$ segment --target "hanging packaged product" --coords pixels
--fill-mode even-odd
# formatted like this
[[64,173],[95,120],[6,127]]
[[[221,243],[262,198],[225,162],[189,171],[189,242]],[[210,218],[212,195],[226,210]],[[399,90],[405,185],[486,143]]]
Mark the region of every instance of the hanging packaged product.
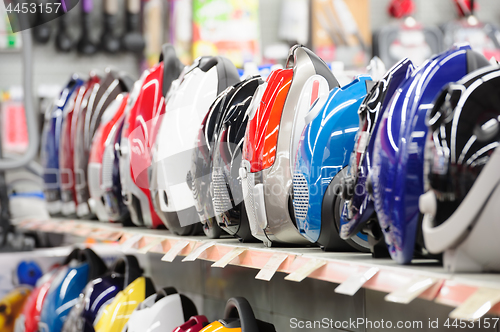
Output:
[[363,67],[368,63],[371,39],[370,16],[369,10],[370,6],[368,0],[333,0],[329,1],[319,0],[313,0],[311,17],[312,21],[312,42],[313,50],[316,54],[327,62],[338,61],[342,62],[349,67]]
[[387,66],[392,66],[404,58],[409,58],[416,66],[420,65],[431,56],[438,53],[442,50],[442,33],[437,27],[431,26],[425,26],[416,20],[413,16],[415,6],[412,0],[392,0],[388,8],[389,14],[397,20],[387,25],[383,26],[380,30],[375,32],[373,38],[373,55],[380,57]]
[[230,60],[238,67],[242,67],[245,62],[251,62],[260,63],[259,12],[259,0],[236,1],[226,0],[193,0],[193,58],[209,55],[217,55],[226,57]]
[[450,47],[454,44],[459,43],[469,43],[474,50],[482,54],[488,59],[494,56],[497,60],[500,59],[500,30],[494,25],[490,23],[481,22],[478,17],[474,15],[475,7],[474,5],[476,2],[472,0],[453,0],[456,5],[458,18],[443,25],[444,35],[444,43],[445,47]]

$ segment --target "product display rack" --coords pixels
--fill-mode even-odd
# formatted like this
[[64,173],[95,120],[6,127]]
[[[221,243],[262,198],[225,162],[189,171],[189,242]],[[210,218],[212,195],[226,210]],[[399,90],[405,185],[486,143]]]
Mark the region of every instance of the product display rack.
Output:
[[109,243],[116,246],[120,245],[122,250],[132,249],[143,254],[149,252],[164,253],[162,260],[166,264],[177,256],[185,256],[184,261],[192,261],[198,259],[215,262],[212,268],[224,268],[227,264],[260,270],[256,278],[263,280],[270,280],[276,271],[286,273],[286,280],[299,282],[306,278],[311,278],[339,284],[335,289],[336,293],[354,295],[361,287],[386,293],[385,301],[406,304],[417,298],[456,308],[449,313],[451,318],[466,319],[476,319],[488,314],[500,316],[500,279],[497,274],[454,274],[446,272],[438,261],[425,259],[414,260],[412,265],[400,266],[390,259],[373,259],[370,254],[324,252],[317,247],[295,248],[266,248],[260,243],[241,243],[237,239],[229,237],[215,240],[200,236],[183,237],[175,235],[166,230],[151,230],[139,228],[129,228],[116,224],[101,223],[93,221],[62,219],[49,220],[27,220],[19,224],[18,228],[23,230],[70,234]]

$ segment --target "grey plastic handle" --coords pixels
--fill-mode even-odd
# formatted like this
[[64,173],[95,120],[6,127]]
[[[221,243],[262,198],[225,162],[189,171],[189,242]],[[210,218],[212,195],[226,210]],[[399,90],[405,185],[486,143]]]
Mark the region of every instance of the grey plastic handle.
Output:
[[32,86],[33,76],[32,45],[32,37],[30,29],[21,31],[23,47],[22,48],[23,76],[23,83],[24,105],[28,136],[28,147],[25,153],[21,157],[14,159],[8,159],[0,158],[0,170],[5,170],[14,169],[26,166],[28,164],[37,156],[39,145],[39,135],[37,121],[37,115],[35,112],[33,101],[33,90]]

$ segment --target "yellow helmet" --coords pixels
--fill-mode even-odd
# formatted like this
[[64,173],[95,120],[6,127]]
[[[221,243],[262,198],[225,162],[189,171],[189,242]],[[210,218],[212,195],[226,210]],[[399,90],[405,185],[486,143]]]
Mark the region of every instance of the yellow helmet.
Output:
[[98,315],[95,321],[94,326],[95,332],[121,332],[128,321],[130,316],[137,306],[149,296],[155,293],[155,290],[151,279],[144,277],[140,277],[131,283],[122,291],[118,293],[111,303],[104,308]]
[[269,323],[258,320],[255,317],[252,309],[248,301],[242,297],[235,297],[229,299],[226,305],[224,319],[219,320],[208,325],[199,332],[276,332],[274,325]]
[[0,331],[5,332],[14,332],[14,327],[15,321],[21,313],[25,303],[28,297],[31,292],[31,288],[27,287],[18,287],[10,292],[4,298],[0,300]]

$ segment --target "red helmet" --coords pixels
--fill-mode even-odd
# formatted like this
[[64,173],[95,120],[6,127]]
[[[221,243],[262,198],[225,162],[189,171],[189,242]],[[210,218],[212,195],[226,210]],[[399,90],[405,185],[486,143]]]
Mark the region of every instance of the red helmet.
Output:
[[165,111],[165,96],[172,82],[180,73],[183,67],[176,55],[172,45],[168,44],[163,47],[160,63],[153,67],[144,79],[137,99],[126,116],[120,147],[121,154],[120,163],[120,175],[122,179],[122,187],[124,191],[124,200],[128,207],[134,224],[157,228],[164,225],[154,208],[150,193],[148,169],[152,162],[151,149],[155,141],[158,128],[158,123]]

